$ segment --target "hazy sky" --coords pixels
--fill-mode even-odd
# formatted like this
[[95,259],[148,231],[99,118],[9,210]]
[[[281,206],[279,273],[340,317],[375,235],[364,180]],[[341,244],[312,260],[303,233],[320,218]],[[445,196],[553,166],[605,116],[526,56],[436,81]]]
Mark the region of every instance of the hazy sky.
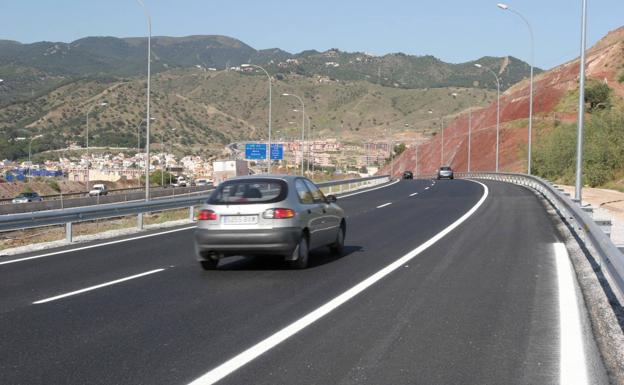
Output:
[[[462,62],[485,56],[513,55],[524,60],[529,59],[529,34],[519,17],[496,8],[496,0],[395,0],[373,1],[368,0],[262,1],[243,0],[231,1],[186,0],[144,0],[153,15],[153,35],[181,36],[196,34],[219,34],[237,38],[257,49],[278,47],[294,53],[307,49],[325,50],[333,47],[348,51],[364,51],[379,55],[394,52],[422,55],[430,54],[449,62]],[[23,42],[48,41],[72,41],[85,36],[145,36],[146,22],[141,9],[135,0],[0,0],[0,38]],[[536,40],[535,65],[547,69],[578,56],[579,51],[581,0],[510,0],[508,4],[529,19],[534,29]],[[588,44],[593,44],[609,31],[624,25],[624,0],[588,0]]]

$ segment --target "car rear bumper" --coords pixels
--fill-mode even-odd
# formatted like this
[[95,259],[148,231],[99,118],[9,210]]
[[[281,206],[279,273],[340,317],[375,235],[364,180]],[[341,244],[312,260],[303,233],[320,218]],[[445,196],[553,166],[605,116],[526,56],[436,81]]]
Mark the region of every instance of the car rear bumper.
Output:
[[256,255],[260,254],[271,255],[290,255],[294,250],[300,239],[301,233],[301,229],[297,228],[275,228],[277,229],[231,230],[220,230],[198,229],[194,233],[196,255],[198,260],[205,260],[206,258],[236,255]]

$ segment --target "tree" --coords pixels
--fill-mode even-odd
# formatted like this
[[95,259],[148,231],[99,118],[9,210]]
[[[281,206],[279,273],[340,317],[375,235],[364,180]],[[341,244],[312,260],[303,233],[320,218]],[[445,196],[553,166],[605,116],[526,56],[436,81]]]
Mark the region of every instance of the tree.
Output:
[[395,156],[397,156],[401,154],[405,151],[406,147],[405,143],[401,143],[394,146],[394,152]]
[[609,108],[611,104],[610,101],[611,88],[605,83],[600,81],[594,80],[590,80],[585,88],[585,102],[589,104],[589,112],[592,112],[598,109],[604,109]]
[[[168,185],[170,180],[173,183],[177,181],[177,177],[170,173],[166,171],[162,172],[159,170],[150,173],[150,185],[155,185],[164,187],[164,186]],[[145,184],[145,176],[141,174],[141,183]]]

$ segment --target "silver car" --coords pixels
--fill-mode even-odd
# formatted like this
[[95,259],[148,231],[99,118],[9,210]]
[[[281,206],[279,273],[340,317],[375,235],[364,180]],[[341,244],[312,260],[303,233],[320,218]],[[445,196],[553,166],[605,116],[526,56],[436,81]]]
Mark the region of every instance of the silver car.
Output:
[[326,197],[314,183],[304,177],[268,175],[255,175],[232,178],[220,184],[202,207],[198,216],[198,227],[195,233],[195,247],[197,258],[205,270],[215,269],[221,258],[234,255],[273,255],[282,256],[294,268],[305,268],[308,264],[309,250],[329,245],[332,253],[340,255],[343,251],[346,232],[346,223],[344,212],[336,203],[336,197],[331,195]]
[[39,202],[43,201],[43,199],[38,193],[34,192],[25,192],[21,193],[16,197],[12,199],[12,203],[17,204],[35,202]]
[[437,179],[439,180],[443,178],[454,179],[454,175],[453,171],[450,166],[442,166],[438,171],[437,175]]

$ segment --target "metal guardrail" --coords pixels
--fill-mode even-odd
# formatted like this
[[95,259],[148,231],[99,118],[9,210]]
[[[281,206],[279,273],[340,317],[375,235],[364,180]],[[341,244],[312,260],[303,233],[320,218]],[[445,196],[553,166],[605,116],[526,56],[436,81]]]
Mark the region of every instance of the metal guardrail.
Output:
[[560,214],[574,230],[581,240],[593,249],[598,256],[597,261],[611,283],[612,289],[617,292],[619,298],[624,298],[624,254],[616,247],[608,236],[581,206],[581,202],[575,201],[544,179],[526,174],[502,173],[456,173],[456,175],[469,178],[494,180],[521,185],[532,188],[542,194],[558,210]]
[[[72,224],[81,222],[135,215],[137,215],[137,225],[138,229],[143,229],[143,214],[153,212],[177,209],[189,208],[189,220],[194,220],[194,207],[203,204],[209,194],[199,195],[146,201],[115,203],[105,205],[80,207],[60,210],[51,210],[27,213],[4,215],[0,216],[0,232],[58,225],[65,225],[65,237],[68,242],[72,242]],[[335,186],[348,185],[350,190],[352,185],[366,186],[378,183],[383,183],[389,180],[389,176],[378,176],[374,177],[340,180],[320,183],[316,185],[322,188]]]
[[[134,189],[128,190],[117,190],[117,193],[110,193],[110,189],[108,195],[92,196],[85,194],[78,198],[51,200],[45,200],[41,202],[36,202],[4,205],[0,205],[0,215],[25,213],[37,211],[66,209],[94,205],[136,201],[141,201],[145,199],[145,194],[144,190]],[[179,195],[187,195],[191,193],[205,192],[213,188],[210,186],[195,186],[193,187],[161,188],[156,188],[151,190],[150,199],[173,198]]]

